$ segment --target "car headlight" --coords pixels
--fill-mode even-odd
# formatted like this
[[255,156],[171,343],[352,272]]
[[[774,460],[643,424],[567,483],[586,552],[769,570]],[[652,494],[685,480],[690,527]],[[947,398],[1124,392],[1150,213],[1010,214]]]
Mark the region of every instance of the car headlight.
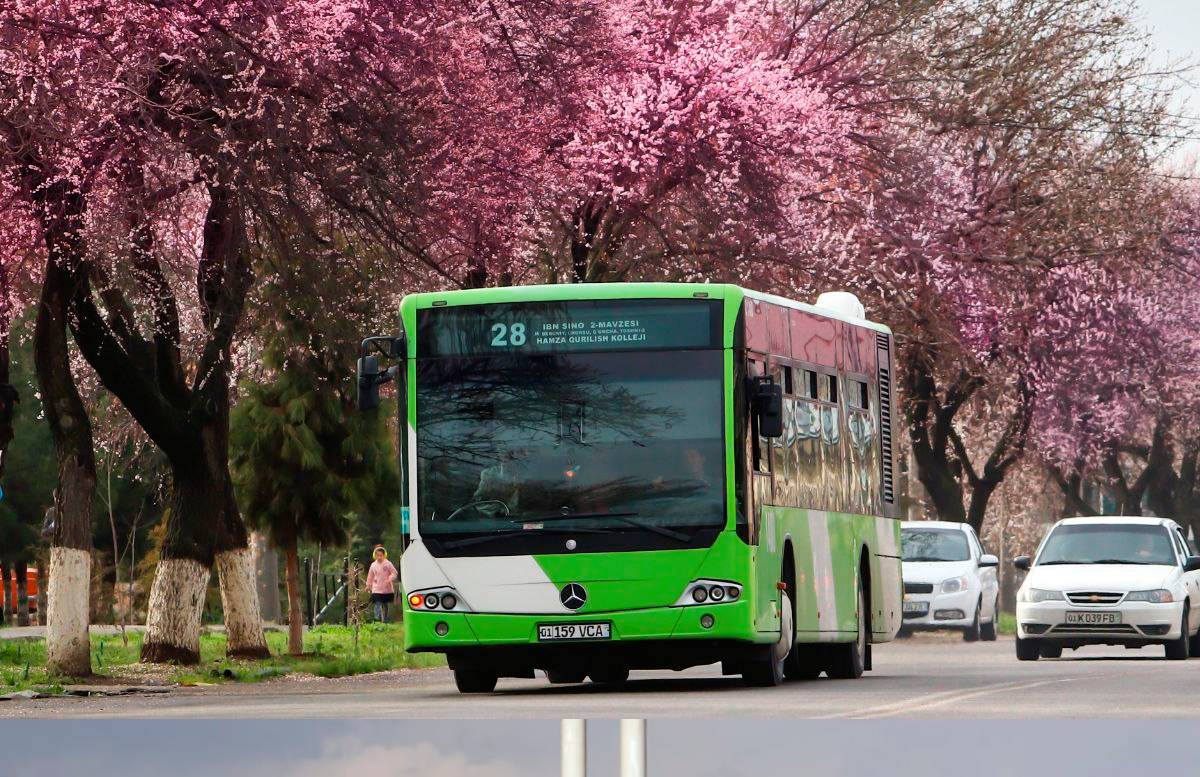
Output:
[[1173,595],[1170,590],[1162,589],[1155,589],[1151,590],[1134,591],[1129,593],[1126,597],[1125,601],[1140,601],[1156,603],[1170,603],[1174,601]]
[[698,580],[690,582],[674,606],[691,606],[707,604],[713,605],[740,600],[742,593],[742,585],[728,581],[706,580]]
[[1032,588],[1027,588],[1020,591],[1018,595],[1018,601],[1032,603],[1037,603],[1047,601],[1054,601],[1065,600],[1064,594],[1060,591]]
[[942,593],[955,593],[967,590],[969,583],[967,576],[961,576],[944,580],[941,584],[941,589]]

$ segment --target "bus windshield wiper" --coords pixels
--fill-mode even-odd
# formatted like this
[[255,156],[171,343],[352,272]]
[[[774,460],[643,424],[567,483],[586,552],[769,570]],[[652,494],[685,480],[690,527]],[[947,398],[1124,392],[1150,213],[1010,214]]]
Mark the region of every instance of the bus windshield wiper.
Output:
[[637,520],[638,512],[634,511],[616,511],[610,512],[561,513],[525,519],[518,517],[512,518],[512,522],[527,523],[536,523],[574,519],[601,518],[614,518],[624,523],[682,542],[687,542],[691,541],[691,536],[647,521]]
[[584,534],[602,534],[607,532],[601,529],[583,528],[550,527],[535,529],[514,529],[495,532],[480,536],[441,542],[445,548],[455,548],[486,543],[494,540],[535,533],[561,533]]

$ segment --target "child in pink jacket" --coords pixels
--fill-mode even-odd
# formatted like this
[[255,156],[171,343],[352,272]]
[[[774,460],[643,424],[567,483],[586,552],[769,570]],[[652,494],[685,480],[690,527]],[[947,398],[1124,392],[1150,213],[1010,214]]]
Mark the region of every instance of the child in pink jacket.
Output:
[[387,558],[387,551],[382,545],[378,545],[373,549],[374,560],[369,569],[366,582],[374,607],[375,621],[388,623],[388,610],[395,597],[394,588],[395,583],[398,578],[398,572],[394,566]]

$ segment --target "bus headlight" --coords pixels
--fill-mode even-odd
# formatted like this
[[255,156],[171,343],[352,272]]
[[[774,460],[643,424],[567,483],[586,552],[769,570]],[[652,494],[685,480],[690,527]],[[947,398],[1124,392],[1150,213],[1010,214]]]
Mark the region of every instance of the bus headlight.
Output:
[[425,612],[429,611],[450,612],[466,612],[470,611],[456,590],[446,587],[430,589],[410,593],[407,597],[407,602],[412,610]]
[[739,600],[742,594],[742,588],[741,584],[728,581],[708,580],[691,581],[673,606],[693,606],[703,604],[715,605]]

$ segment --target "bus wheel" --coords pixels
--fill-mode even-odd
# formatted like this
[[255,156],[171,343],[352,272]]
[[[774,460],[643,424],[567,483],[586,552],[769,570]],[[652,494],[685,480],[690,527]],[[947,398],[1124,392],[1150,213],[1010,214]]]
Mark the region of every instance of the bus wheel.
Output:
[[492,693],[495,689],[498,679],[497,674],[483,670],[471,669],[454,669],[455,685],[461,694],[475,694]]
[[860,583],[857,598],[857,638],[851,643],[830,644],[831,659],[827,671],[829,677],[835,679],[855,679],[861,677],[865,668],[868,643],[869,624],[863,587]]
[[769,687],[781,685],[785,677],[785,667],[788,658],[794,647],[794,624],[792,606],[788,593],[784,590],[781,594],[781,624],[779,640],[768,648],[764,648],[760,653],[748,662],[742,676],[744,682],[748,685],[760,687]]
[[816,679],[825,669],[824,663],[825,659],[824,646],[816,644],[796,644],[785,663],[785,675],[787,680],[791,681]]
[[597,684],[612,685],[619,685],[625,683],[629,678],[630,672],[628,668],[607,668],[590,672],[589,676],[592,682]]
[[582,671],[547,669],[546,674],[548,679],[551,684],[576,684],[584,682],[586,678],[586,673]]

